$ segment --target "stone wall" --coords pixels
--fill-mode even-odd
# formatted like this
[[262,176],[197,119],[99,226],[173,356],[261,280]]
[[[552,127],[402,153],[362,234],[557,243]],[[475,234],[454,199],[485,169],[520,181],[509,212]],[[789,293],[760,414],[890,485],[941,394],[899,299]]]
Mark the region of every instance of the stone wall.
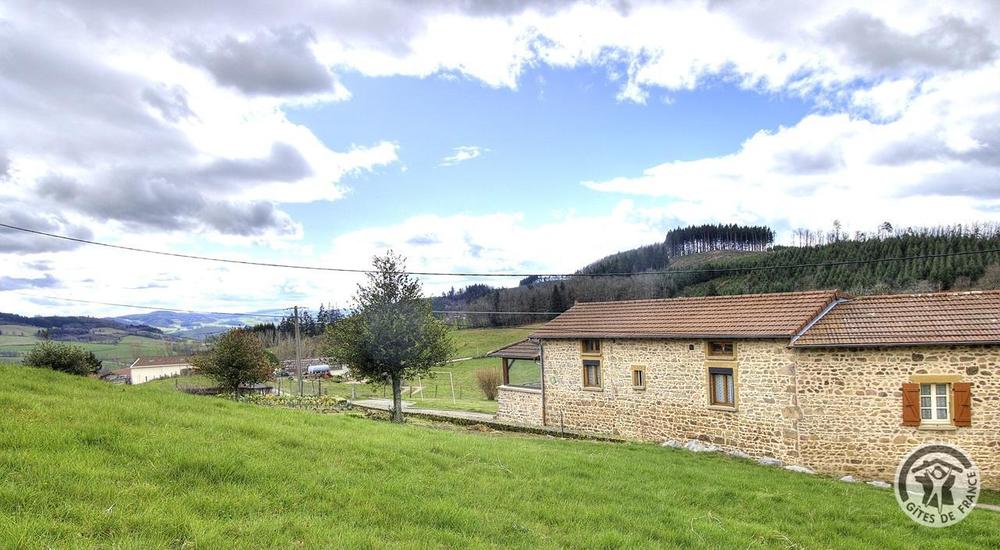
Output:
[[[902,455],[918,443],[936,441],[955,443],[971,454],[981,468],[986,486],[1000,488],[1000,347],[940,347],[816,350],[788,349],[786,340],[738,340],[735,362],[737,403],[734,411],[710,406],[704,340],[602,340],[602,388],[583,389],[580,340],[545,340],[544,347],[546,424],[639,440],[694,439],[710,442],[727,450],[740,450],[757,457],[770,456],[832,474],[850,474],[867,479],[890,480]],[[902,426],[902,384],[921,374],[961,375],[961,381],[972,383],[972,426],[944,431]],[[645,367],[646,390],[632,389],[632,365]]]
[[[544,345],[544,369],[548,425],[558,425],[560,421],[568,428],[643,440],[698,439],[732,450],[737,449],[760,456],[786,457],[795,451],[794,415],[793,381],[791,352],[783,341],[745,341],[737,344],[737,361],[718,362],[736,367],[737,405],[736,411],[713,407],[709,404],[707,367],[703,340],[602,340],[602,385],[600,390],[583,389],[579,340],[545,340]],[[632,365],[644,366],[647,387],[643,390],[632,388]]]
[[507,386],[499,386],[497,395],[498,405],[497,419],[508,421],[528,426],[542,426],[542,392],[538,389]]
[[[940,346],[938,347],[805,350],[796,352],[798,393],[798,404],[802,417],[798,424],[802,462],[821,471],[887,480],[892,478],[901,456],[919,443],[940,442],[956,444],[968,453],[979,466],[986,486],[1000,489],[1000,346]],[[911,381],[913,375],[955,375],[972,384],[972,425],[968,427],[946,427],[944,431],[901,425],[902,404],[901,385]]]

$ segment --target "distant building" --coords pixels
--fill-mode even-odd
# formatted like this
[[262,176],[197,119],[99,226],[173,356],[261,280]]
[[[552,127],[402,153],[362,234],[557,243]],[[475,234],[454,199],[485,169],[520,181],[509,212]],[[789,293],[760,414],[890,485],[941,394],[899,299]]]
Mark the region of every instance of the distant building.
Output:
[[490,353],[503,359],[504,383],[498,391],[498,418],[525,424],[545,425],[639,440],[702,440],[724,449],[811,467],[822,472],[890,480],[901,457],[916,444],[935,441],[958,444],[979,464],[986,487],[1000,488],[1000,291],[936,293],[850,297],[835,291],[580,303],[534,332],[530,339]]
[[158,379],[185,374],[195,368],[190,362],[190,357],[179,356],[165,357],[139,357],[129,368],[129,384],[139,384]]

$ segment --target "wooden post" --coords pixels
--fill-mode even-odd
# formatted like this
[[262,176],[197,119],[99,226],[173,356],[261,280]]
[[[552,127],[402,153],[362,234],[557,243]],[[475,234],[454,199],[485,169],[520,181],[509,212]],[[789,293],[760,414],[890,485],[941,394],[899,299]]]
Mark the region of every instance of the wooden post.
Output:
[[509,370],[510,366],[508,358],[502,358],[502,377],[503,385],[509,385]]

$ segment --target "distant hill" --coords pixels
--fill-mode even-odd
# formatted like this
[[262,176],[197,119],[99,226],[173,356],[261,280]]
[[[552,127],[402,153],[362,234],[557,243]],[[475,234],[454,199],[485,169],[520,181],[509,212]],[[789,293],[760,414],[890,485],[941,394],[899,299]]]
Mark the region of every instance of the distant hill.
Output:
[[17,325],[31,327],[35,327],[40,331],[44,331],[49,338],[56,340],[87,341],[105,341],[112,337],[115,332],[131,335],[155,338],[163,338],[163,333],[158,329],[143,323],[127,323],[111,319],[75,316],[39,316],[31,317],[15,314],[0,312],[0,325]]
[[[208,336],[221,333],[237,327],[250,326],[261,322],[262,318],[251,315],[208,314],[165,311],[159,310],[146,313],[125,315],[113,318],[116,321],[131,324],[152,326],[172,336],[185,338],[202,339]],[[265,311],[252,312],[256,315],[281,315],[288,313],[281,310],[269,310]]]
[[[835,226],[832,232],[795,232],[801,246],[770,246],[768,228],[740,228],[736,226],[703,226],[682,229],[685,235],[695,235],[694,240],[670,240],[617,253],[591,263],[577,272],[582,276],[553,280],[528,277],[516,288],[476,289],[472,299],[463,300],[467,293],[459,291],[434,300],[444,309],[482,311],[537,312],[562,312],[578,301],[601,301],[725,294],[762,293],[835,288],[855,295],[866,294],[1000,288],[1000,252],[1000,227],[992,225],[973,225],[917,229],[894,230],[886,223],[876,233],[848,235]],[[475,326],[517,325],[547,319],[543,316],[486,314],[461,317],[463,322]],[[718,228],[729,229],[735,238],[710,236]],[[882,259],[945,255],[926,259],[871,262]],[[602,277],[600,275],[623,273],[658,272],[647,275]],[[846,261],[860,261],[864,263],[818,267],[813,264],[833,264]],[[751,239],[741,243],[741,234],[751,235]]]

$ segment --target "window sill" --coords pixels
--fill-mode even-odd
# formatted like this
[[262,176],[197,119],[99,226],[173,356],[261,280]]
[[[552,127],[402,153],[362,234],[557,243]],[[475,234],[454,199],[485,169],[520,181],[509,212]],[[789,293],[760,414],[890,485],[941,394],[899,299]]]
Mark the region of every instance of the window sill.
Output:
[[957,431],[957,427],[951,424],[922,424],[917,427],[918,430],[923,431]]
[[603,391],[603,387],[591,387],[583,386],[582,389],[584,391],[598,392],[602,392]]
[[635,391],[645,391],[646,389],[646,387],[642,386],[634,386],[631,388]]
[[714,410],[726,412],[738,412],[737,408],[733,406],[715,405],[709,405],[707,408],[711,410]]
[[497,388],[499,389],[507,391],[521,392],[526,393],[541,394],[542,390],[539,388],[534,388],[522,386],[508,385],[502,385]]

